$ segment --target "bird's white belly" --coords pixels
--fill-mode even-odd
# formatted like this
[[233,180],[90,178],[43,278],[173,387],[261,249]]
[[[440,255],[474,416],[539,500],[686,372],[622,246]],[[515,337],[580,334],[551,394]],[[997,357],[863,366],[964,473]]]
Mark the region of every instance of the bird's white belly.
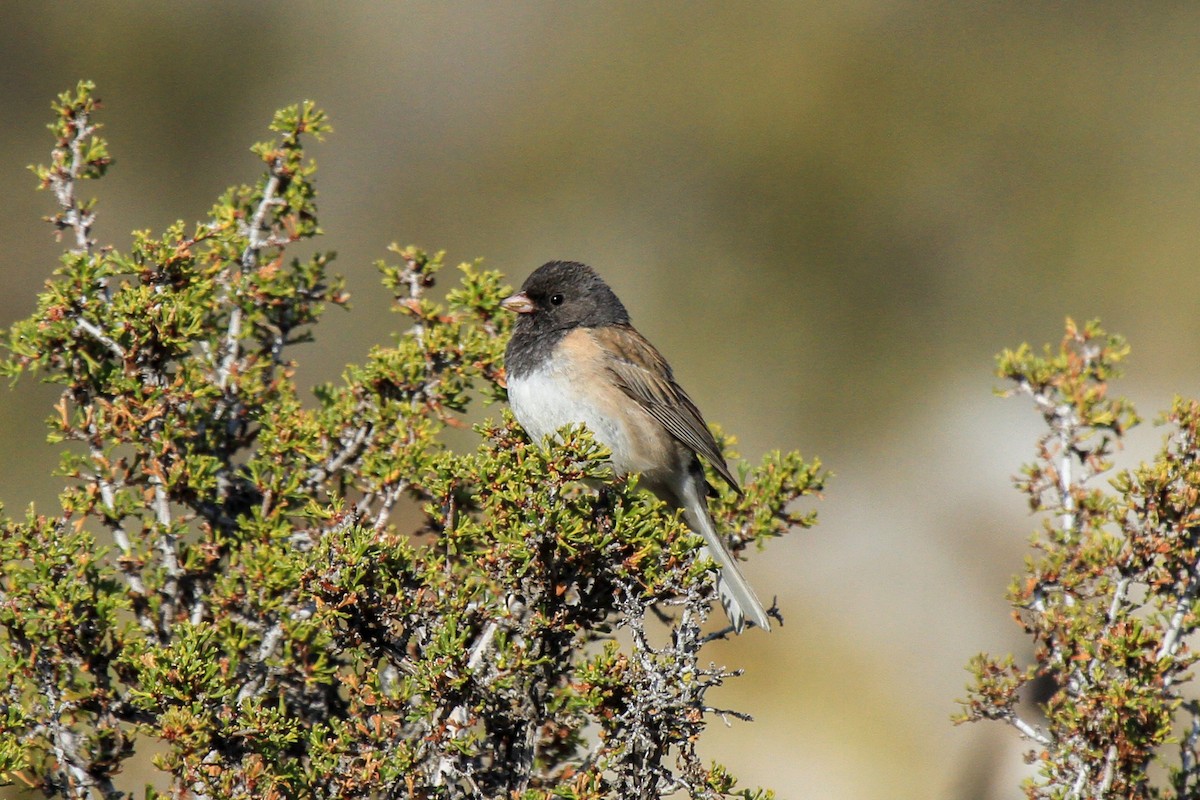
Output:
[[632,471],[641,471],[644,465],[631,463],[621,456],[638,450],[630,441],[631,432],[615,417],[601,409],[601,403],[606,400],[628,401],[624,398],[605,397],[588,391],[569,373],[559,370],[544,368],[511,381],[508,385],[509,403],[517,419],[533,440],[538,441],[569,424],[583,424],[590,430],[596,440],[614,453],[612,461],[616,473],[623,474]]

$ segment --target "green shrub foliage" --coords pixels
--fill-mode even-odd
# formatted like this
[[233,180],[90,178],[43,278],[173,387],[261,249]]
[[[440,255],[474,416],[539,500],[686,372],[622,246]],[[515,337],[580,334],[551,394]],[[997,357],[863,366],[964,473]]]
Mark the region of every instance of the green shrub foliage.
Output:
[[[48,424],[66,482],[58,512],[4,520],[0,542],[0,780],[64,797],[327,798],[381,797],[598,798],[768,796],[741,789],[721,766],[699,761],[694,744],[713,714],[708,692],[734,674],[701,658],[701,648],[722,631],[702,631],[711,608],[714,566],[696,556],[697,540],[663,507],[631,484],[612,483],[602,451],[584,430],[567,430],[557,441],[531,442],[498,405],[463,453],[445,442],[469,405],[504,399],[502,353],[510,320],[497,304],[508,291],[500,274],[468,263],[438,300],[444,256],[398,246],[379,267],[407,329],[302,401],[294,381],[296,345],[310,341],[326,307],[347,305],[341,281],[330,273],[331,253],[296,257],[294,246],[320,233],[307,141],[329,131],[324,114],[308,102],[276,113],[273,140],[253,147],[266,169],[258,183],[228,189],[203,223],[135,233],[128,253],[95,244],[94,203],[75,194],[111,166],[91,85],[84,83],[55,103],[53,160],[33,171],[58,202],[51,221],[69,246],[31,317],[12,326],[3,371],[12,378],[30,372],[63,388]],[[713,514],[741,547],[814,522],[792,502],[820,491],[823,472],[794,453],[773,453],[743,472],[745,497],[724,490],[712,500]],[[142,749],[150,750],[162,778],[143,788],[122,785],[121,765]]]
[[[1099,477],[1111,473],[1113,451],[1138,419],[1132,406],[1108,390],[1130,348],[1120,337],[1107,334],[1094,322],[1081,327],[1069,320],[1063,341],[1039,354],[1026,345],[999,355],[999,375],[1010,383],[1005,393],[1031,397],[1047,428],[1016,484],[1033,511],[1045,517],[1024,572],[1014,580],[1009,592],[1016,620],[1033,641],[1032,663],[1021,667],[1013,657],[977,656],[970,665],[975,677],[959,720],[1001,719],[1015,726],[1031,745],[1027,758],[1038,770],[1025,786],[1029,798],[1194,798],[1200,795],[1197,747],[1200,742],[1200,707],[1182,693],[1197,657],[1186,643],[1197,628],[1200,571],[1200,402],[1178,398],[1163,419],[1168,434],[1152,462],[1115,472],[1104,486]],[[1022,698],[1037,699],[1036,708],[1023,707]]]

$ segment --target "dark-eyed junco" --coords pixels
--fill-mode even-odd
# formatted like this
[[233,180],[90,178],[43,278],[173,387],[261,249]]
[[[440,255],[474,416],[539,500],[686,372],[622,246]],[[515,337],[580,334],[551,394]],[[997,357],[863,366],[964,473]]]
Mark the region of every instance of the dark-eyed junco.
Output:
[[682,510],[686,524],[703,537],[712,558],[719,565],[718,590],[723,607],[735,629],[741,632],[747,619],[767,631],[770,626],[766,612],[728,550],[709,513],[706,500],[708,485],[698,456],[703,456],[726,482],[741,492],[699,410],[675,380],[666,359],[632,326],[624,305],[591,267],[577,262],[554,261],[541,266],[528,277],[519,292],[505,299],[501,304],[518,315],[506,353],[509,403],[517,419],[535,441],[569,424],[585,424],[598,442],[610,449],[612,466],[617,474],[639,473],[643,485],[667,503]]

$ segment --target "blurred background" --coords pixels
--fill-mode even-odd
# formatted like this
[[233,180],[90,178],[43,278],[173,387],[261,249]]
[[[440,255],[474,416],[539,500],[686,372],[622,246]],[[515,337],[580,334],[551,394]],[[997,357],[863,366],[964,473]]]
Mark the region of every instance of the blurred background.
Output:
[[[276,108],[308,97],[329,111],[336,131],[315,154],[326,249],[334,249],[353,296],[352,313],[329,312],[314,343],[297,352],[305,385],[332,379],[398,326],[371,265],[392,241],[448,250],[451,263],[481,256],[516,282],[551,258],[587,260],[606,276],[709,417],[737,435],[748,460],[776,447],[821,457],[835,473],[816,528],[779,541],[745,567],[764,598],[776,594],[788,624],[767,636],[755,631],[713,650],[714,659],[747,669],[716,701],[754,715],[756,724],[713,725],[702,747],[750,785],[774,787],[782,798],[1016,798],[1023,769],[1016,733],[998,723],[955,728],[949,720],[968,678],[963,665],[978,650],[1028,652],[1002,596],[1036,525],[1009,479],[1033,453],[1039,419],[1026,401],[994,398],[993,355],[1005,346],[1059,340],[1064,317],[1100,318],[1134,345],[1126,379],[1117,386],[1151,419],[1177,393],[1200,393],[1200,269],[1200,5],[1184,3],[916,3],[853,0],[839,3],[180,3],[4,4],[0,9],[0,197],[0,323],[27,316],[61,249],[41,217],[54,208],[25,166],[48,160],[50,100],[82,77],[97,82],[115,167],[104,181],[84,188],[100,197],[97,238],[127,250],[130,230],[200,219],[226,185],[256,180],[260,170],[250,152]],[[2,396],[0,498],[16,514],[30,501],[51,509],[58,487],[42,426],[56,392],[26,380]],[[1147,457],[1163,435],[1148,423],[1132,435],[1121,463]]]

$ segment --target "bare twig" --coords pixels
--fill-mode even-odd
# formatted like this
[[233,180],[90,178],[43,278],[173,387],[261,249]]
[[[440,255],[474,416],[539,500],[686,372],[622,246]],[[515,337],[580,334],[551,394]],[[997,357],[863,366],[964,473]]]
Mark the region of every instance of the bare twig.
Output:
[[125,351],[119,344],[106,334],[97,326],[88,320],[79,317],[76,321],[76,328],[81,331],[87,334],[104,346],[109,349],[118,360],[124,362],[126,355]]
[[164,599],[160,614],[160,626],[164,634],[168,633],[175,622],[175,615],[180,602],[180,581],[184,573],[179,561],[179,549],[178,538],[172,529],[172,517],[169,501],[162,479],[167,466],[156,461],[156,468],[149,478],[153,491],[152,507],[156,518],[155,542],[166,577],[160,592]]
[[370,423],[363,423],[348,434],[343,432],[339,439],[341,448],[326,459],[324,463],[311,469],[305,479],[305,487],[309,490],[315,489],[325,482],[363,452],[374,429]]
[[1028,723],[1014,712],[1007,717],[1007,721],[1015,727],[1022,735],[1044,747],[1049,747],[1053,742],[1049,737]]
[[[468,671],[472,673],[478,672],[499,628],[497,621],[489,621],[474,643],[469,653],[467,664]],[[452,777],[462,774],[456,766],[456,759],[444,752],[434,769],[433,786],[444,786]],[[466,729],[469,719],[465,705],[458,705],[451,710],[447,717],[447,724],[451,741],[461,737]],[[515,609],[519,610],[524,607],[514,598],[509,597],[509,607],[510,613]],[[462,775],[469,779],[470,775]]]
[[[131,593],[138,598],[145,598],[146,588],[135,566],[131,563],[132,553],[132,544],[129,536],[122,523],[116,516],[116,490],[112,482],[105,476],[104,471],[108,469],[106,460],[100,448],[94,443],[97,433],[92,426],[89,430],[89,435],[93,442],[90,446],[90,454],[97,471],[92,479],[98,490],[105,512],[106,524],[112,534],[114,542],[121,551],[122,557],[118,561],[118,567]],[[141,603],[135,603],[136,616],[140,625],[144,631],[157,637],[159,630]]]
[[[1185,622],[1200,592],[1200,577],[1197,572],[1197,565],[1193,564],[1188,573],[1186,587],[1177,600],[1161,644],[1156,654],[1157,661],[1174,656],[1179,646]],[[1173,679],[1174,675],[1168,675],[1167,680]]]

